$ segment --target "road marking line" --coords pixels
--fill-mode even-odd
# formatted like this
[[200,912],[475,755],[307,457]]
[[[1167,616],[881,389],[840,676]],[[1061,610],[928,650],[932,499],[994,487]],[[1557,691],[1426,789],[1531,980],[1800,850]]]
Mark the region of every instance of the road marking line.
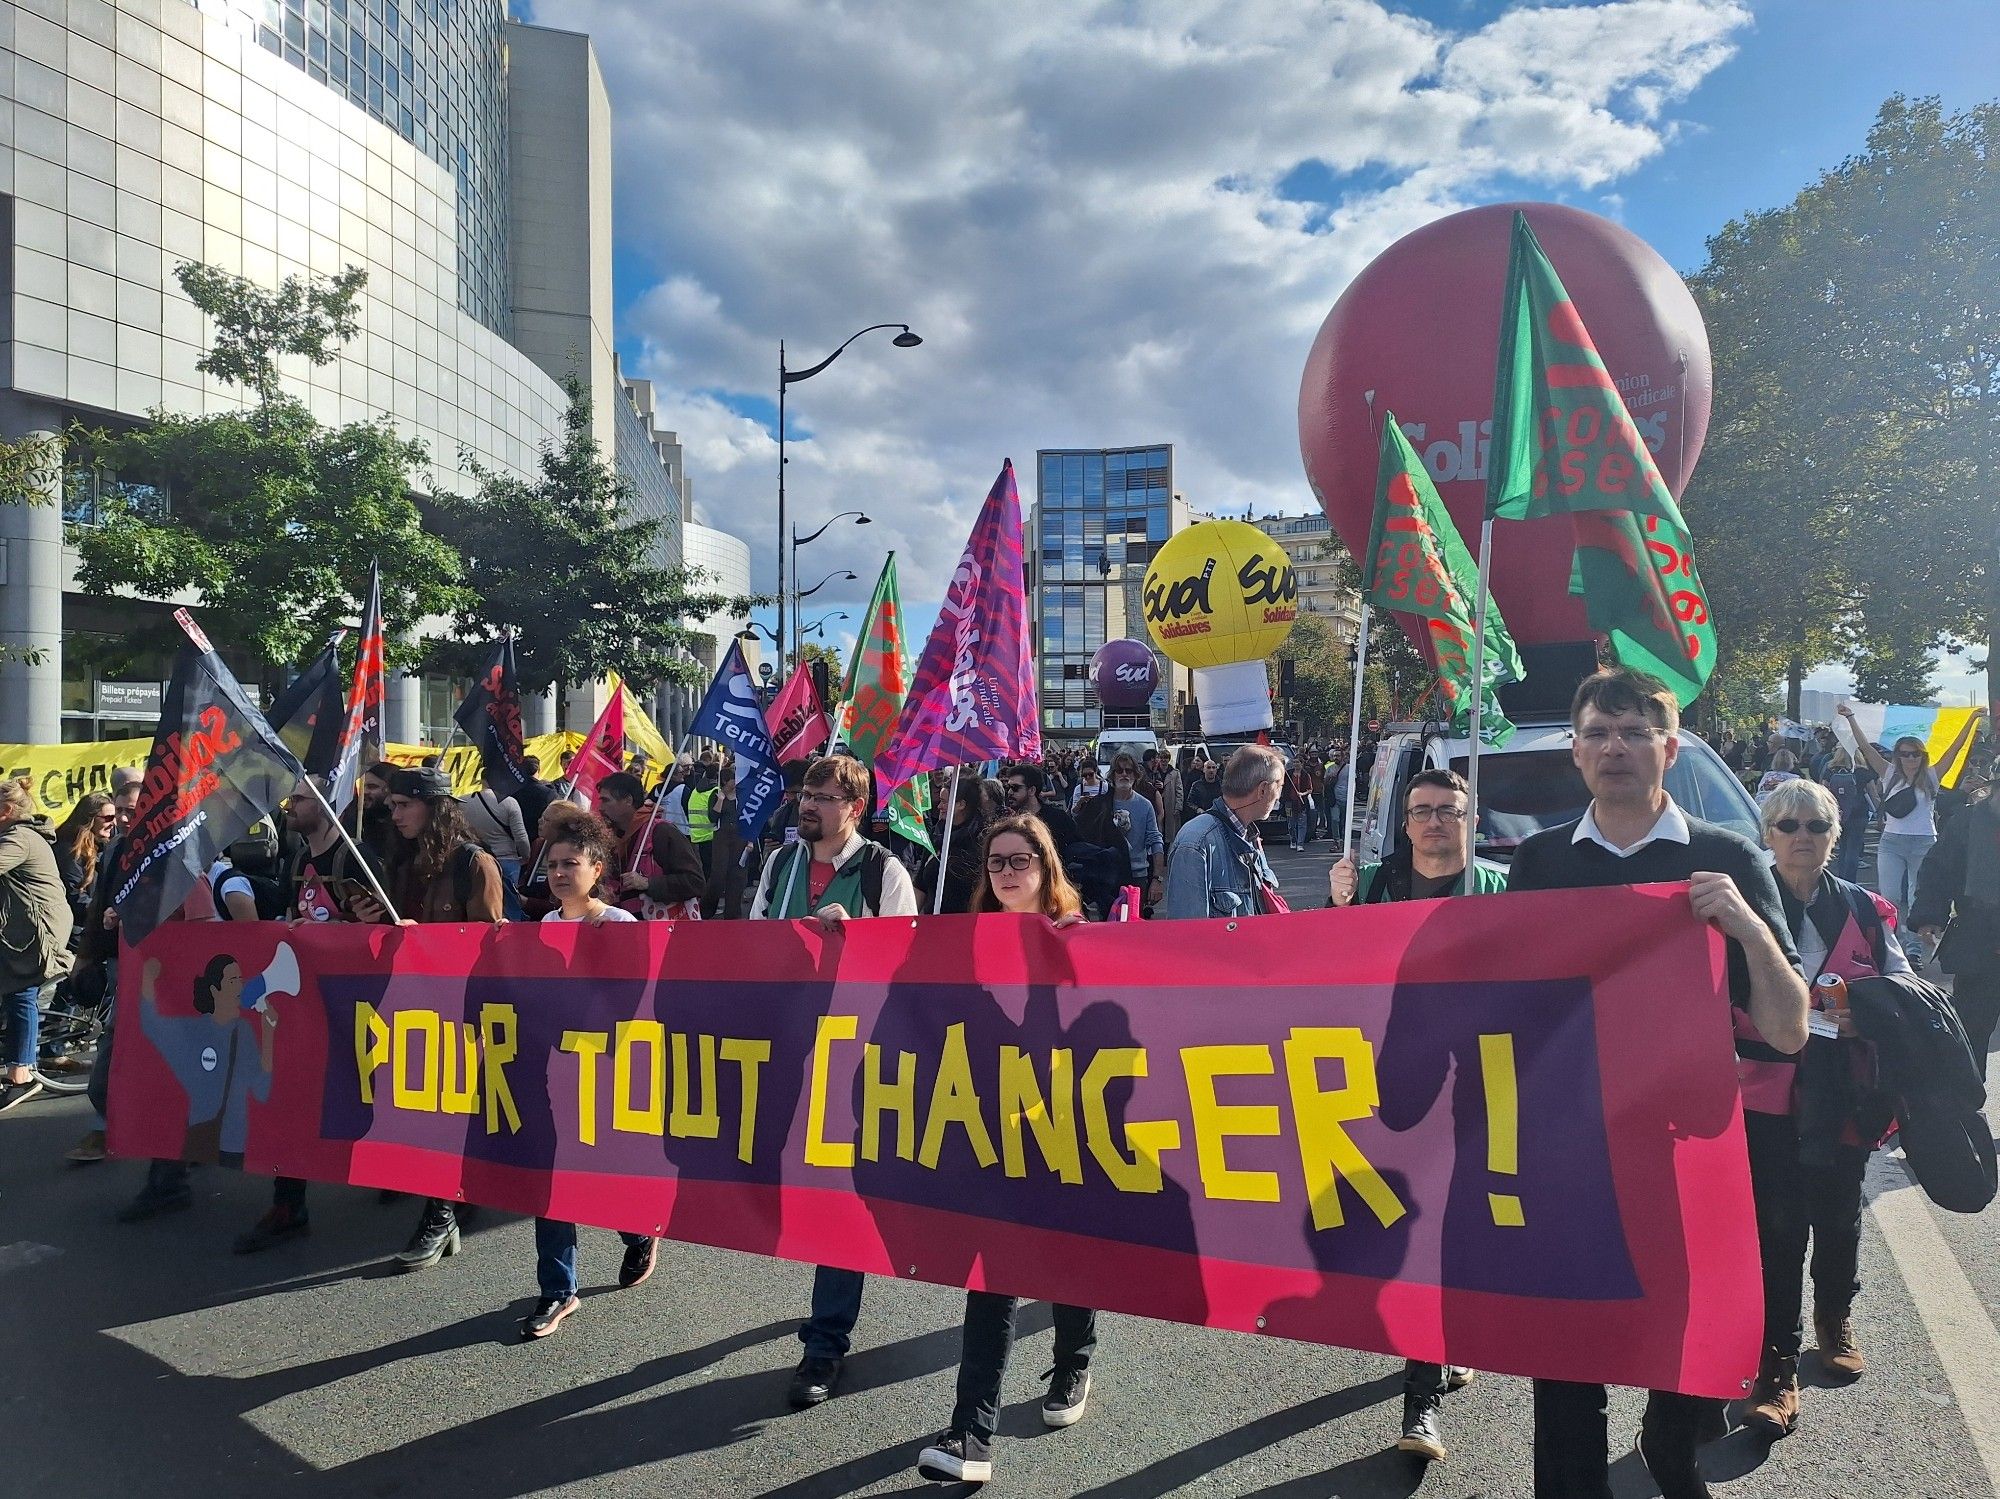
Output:
[[29,1241],[21,1241],[0,1247],[0,1275],[27,1268],[41,1262],[60,1256],[63,1252],[60,1247]]
[[1938,1228],[1917,1184],[1898,1154],[1868,1175],[1869,1204],[1945,1373],[1971,1435],[1974,1449],[1996,1494],[2000,1494],[2000,1398],[1991,1379],[2000,1365],[2000,1337],[1957,1257]]

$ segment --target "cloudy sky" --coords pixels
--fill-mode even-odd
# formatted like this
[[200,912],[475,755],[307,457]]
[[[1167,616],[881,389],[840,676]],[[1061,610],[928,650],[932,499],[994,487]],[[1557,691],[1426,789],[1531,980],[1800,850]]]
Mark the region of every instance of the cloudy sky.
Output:
[[1777,204],[1859,144],[1888,92],[1939,93],[1958,106],[1991,92],[1977,65],[2000,41],[1992,0],[1630,0],[1530,7],[1475,0],[1161,0],[1028,6],[989,0],[752,0],[661,6],[654,0],[532,0],[532,20],[592,34],[614,106],[620,344],[629,368],[658,382],[666,423],[682,431],[701,519],[749,539],[759,586],[775,585],[775,382],[779,339],[793,368],[816,361],[861,325],[907,320],[926,342],[906,351],[874,333],[790,397],[791,515],[808,530],[839,509],[866,509],[875,525],[836,527],[804,554],[806,582],[842,567],[861,575],[810,600],[860,616],[883,551],[893,546],[914,615],[936,598],[1002,458],[1013,457],[1030,502],[1035,448],[1173,442],[1179,486],[1198,509],[1298,513],[1308,505],[1294,430],[1299,371],[1317,326],[1352,274],[1401,233],[1455,208],[1524,196],[1566,201],[1623,219],[1683,269],[1700,265],[1705,238],[1738,211]]

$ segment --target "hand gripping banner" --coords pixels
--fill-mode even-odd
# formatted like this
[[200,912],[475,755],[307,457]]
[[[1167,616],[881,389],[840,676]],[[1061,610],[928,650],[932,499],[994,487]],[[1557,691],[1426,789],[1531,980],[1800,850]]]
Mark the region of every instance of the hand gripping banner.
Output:
[[751,945],[729,924],[373,928],[175,923],[122,964],[130,1035],[116,1051],[111,1146],[122,1155],[221,1154],[254,1170],[388,1188],[859,1270],[1528,1375],[1737,1396],[1756,1362],[1761,1316],[1759,1266],[1719,940],[1692,917],[1683,885],[1421,901],[1258,919],[1071,928],[1010,916],[861,920],[830,936],[811,923],[765,925]]

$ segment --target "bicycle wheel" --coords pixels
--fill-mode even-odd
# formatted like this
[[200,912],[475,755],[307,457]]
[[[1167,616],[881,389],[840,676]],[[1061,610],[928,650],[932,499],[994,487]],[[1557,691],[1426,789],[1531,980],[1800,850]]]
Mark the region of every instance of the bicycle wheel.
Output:
[[67,1095],[85,1091],[104,1035],[104,1012],[99,1006],[75,1006],[60,994],[42,1014],[35,1075],[48,1092]]

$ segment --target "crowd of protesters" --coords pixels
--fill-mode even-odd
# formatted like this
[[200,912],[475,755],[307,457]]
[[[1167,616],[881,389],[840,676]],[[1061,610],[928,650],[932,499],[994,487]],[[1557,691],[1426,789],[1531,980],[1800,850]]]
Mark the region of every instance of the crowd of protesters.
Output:
[[[733,765],[715,753],[607,776],[585,809],[559,775],[508,795],[493,783],[460,798],[440,768],[375,765],[363,776],[357,854],[301,782],[278,830],[260,831],[217,862],[175,919],[436,923],[811,920],[834,932],[851,918],[1007,911],[1052,921],[1231,918],[1286,913],[1263,833],[1277,819],[1292,848],[1344,830],[1347,745],[1298,750],[1246,744],[1219,761],[1197,750],[1118,753],[1103,767],[1081,750],[933,777],[929,849],[894,832],[867,767],[839,753],[788,768],[784,800],[756,842],[736,836]],[[1803,1287],[1810,1272],[1817,1357],[1824,1378],[1851,1381],[1868,1367],[1854,1331],[1862,1173],[1889,1122],[1868,1044],[1809,981],[1908,974],[1950,929],[1964,1026],[1983,1065],[2000,1002],[2000,815],[1983,789],[1947,793],[1918,740],[1878,746],[1828,730],[1716,744],[1759,801],[1765,847],[1689,815],[1663,789],[1678,749],[1674,695],[1649,677],[1609,670],[1585,680],[1572,707],[1573,757],[1592,798],[1580,821],[1529,837],[1507,867],[1476,865],[1478,893],[1687,880],[1694,912],[1724,933],[1765,1291],[1762,1362],[1739,1419],[1770,1438],[1798,1424]],[[86,797],[57,829],[32,816],[25,783],[0,786],[0,877],[7,1053],[0,1112],[33,1095],[37,995],[55,981],[115,993],[119,945],[104,875],[138,789],[123,777],[108,795]],[[1466,784],[1451,770],[1424,770],[1403,790],[1401,851],[1378,862],[1337,861],[1328,876],[1328,907],[1455,896],[1470,858]],[[952,1416],[917,1459],[925,1478],[986,1482],[1015,1322],[1014,1298],[968,1292]],[[197,983],[197,1042],[226,1050],[216,1156],[240,1162],[248,1099],[268,1084],[277,1013],[226,958]],[[1609,1443],[1602,1386],[1535,1382],[1535,1494],[1604,1499]],[[836,1396],[863,1300],[862,1274],[826,1266],[817,1270],[788,1399],[802,1409]],[[1639,1438],[1639,1453],[1666,1499],[1706,1496],[1695,1453],[1727,1428],[1722,1402],[1652,1391]],[[545,1339],[578,1310],[576,1225],[536,1219],[536,1294],[522,1336]],[[1066,1427],[1085,1413],[1099,1324],[1090,1308],[1060,1307],[1043,1421]],[[1472,1369],[1411,1361],[1404,1369],[1401,1449],[1431,1461],[1444,1459],[1443,1397],[1473,1381]],[[427,1271],[461,1251],[465,1206],[434,1198],[421,1203],[399,1267]],[[304,1182],[279,1179],[269,1209],[234,1245],[253,1254],[310,1231]],[[129,1223],[190,1207],[188,1166],[163,1159],[118,1216]],[[98,1050],[90,1092],[99,1123],[68,1155],[80,1165],[103,1160],[102,1114],[114,1027]],[[617,1285],[630,1289],[653,1273],[656,1241],[626,1233]],[[1854,882],[1869,821],[1880,819],[1877,892]],[[157,962],[142,975],[140,1024],[170,1045],[154,1002]]]

